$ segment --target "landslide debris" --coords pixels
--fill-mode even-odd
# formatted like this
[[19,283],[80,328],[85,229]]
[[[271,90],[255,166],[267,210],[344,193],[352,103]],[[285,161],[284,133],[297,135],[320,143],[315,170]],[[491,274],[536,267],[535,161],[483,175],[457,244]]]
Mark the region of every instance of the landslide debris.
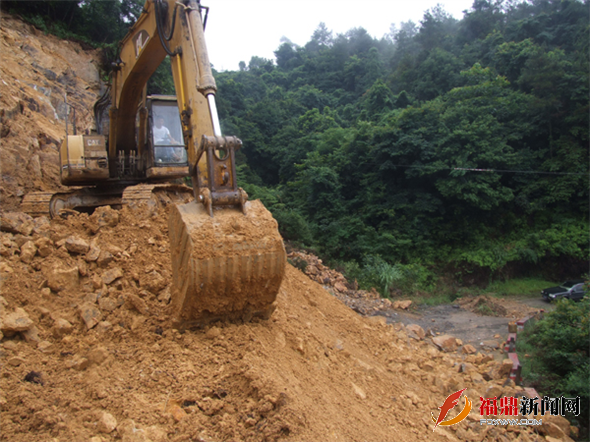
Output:
[[[508,432],[502,428],[480,426],[477,406],[463,424],[432,431],[431,412],[436,413],[447,395],[465,387],[471,400],[487,395],[521,395],[523,390],[506,381],[506,368],[485,353],[465,354],[454,350],[460,343],[448,337],[440,349],[415,328],[387,324],[383,318],[360,316],[296,268],[288,265],[271,320],[243,324],[218,322],[206,328],[180,333],[170,327],[169,309],[171,270],[166,209],[143,204],[116,211],[106,206],[99,213],[74,215],[64,219],[27,219],[25,215],[3,214],[3,218],[22,218],[28,226],[22,234],[3,228],[0,236],[2,297],[0,305],[2,372],[0,379],[1,440],[183,441],[188,440],[459,440],[536,440],[525,427]],[[41,244],[32,258],[22,259],[28,243]],[[97,227],[99,218],[114,218],[117,213],[119,222]]]
[[[271,320],[246,323],[220,323],[181,334],[169,326],[171,268],[166,207],[142,204],[116,211],[107,207],[63,219],[31,218],[17,210],[21,197],[30,190],[58,190],[57,146],[65,132],[63,94],[82,111],[78,115],[80,128],[91,126],[90,110],[100,86],[92,55],[75,44],[46,35],[4,14],[1,31],[0,95],[2,180],[0,226],[0,441],[54,440],[59,441],[197,441],[352,440],[449,441],[543,440],[528,427],[480,426],[477,406],[463,423],[433,432],[431,417],[449,394],[465,387],[469,398],[522,394],[522,389],[505,380],[507,364],[496,363],[491,357],[468,349],[463,355],[451,349],[460,344],[448,338],[442,352],[419,328],[385,324],[385,319],[362,317],[342,302],[341,286],[331,293],[289,264]],[[558,421],[543,434],[561,435],[567,441],[567,426]]]

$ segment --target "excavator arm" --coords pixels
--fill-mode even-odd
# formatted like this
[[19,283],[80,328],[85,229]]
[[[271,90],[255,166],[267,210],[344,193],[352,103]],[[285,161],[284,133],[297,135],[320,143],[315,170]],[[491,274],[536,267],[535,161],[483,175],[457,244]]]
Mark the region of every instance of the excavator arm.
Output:
[[235,151],[241,147],[241,141],[234,137],[222,137],[215,101],[216,85],[211,69],[206,47],[201,15],[202,7],[198,1],[148,0],[144,7],[144,12],[121,43],[119,60],[115,63],[112,81],[112,103],[110,113],[109,158],[117,158],[117,152],[124,151],[126,155],[135,145],[135,116],[146,83],[166,56],[170,55],[174,82],[183,129],[184,141],[187,150],[195,197],[205,204],[208,212],[212,215],[213,206],[238,204],[244,211],[247,195],[237,187],[235,167]]
[[259,201],[248,202],[246,193],[236,185],[235,152],[241,147],[242,141],[232,136],[222,136],[215,103],[216,85],[211,69],[205,42],[202,12],[203,8],[198,0],[146,0],[143,13],[120,44],[120,54],[112,73],[109,145],[109,158],[117,158],[117,152],[124,151],[126,155],[136,147],[135,118],[146,82],[168,54],[171,58],[172,71],[195,199],[192,203],[172,206],[169,223],[173,273],[171,313],[175,327],[185,328],[217,320],[248,320],[255,316],[268,317],[274,308],[274,301],[284,274],[286,255],[276,222]]

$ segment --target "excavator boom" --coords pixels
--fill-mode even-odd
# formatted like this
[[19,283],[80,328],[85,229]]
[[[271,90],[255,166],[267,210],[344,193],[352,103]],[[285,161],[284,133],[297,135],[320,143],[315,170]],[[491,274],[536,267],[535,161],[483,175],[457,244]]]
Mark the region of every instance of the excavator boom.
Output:
[[[120,45],[120,55],[112,74],[109,145],[109,162],[121,154],[126,157],[136,146],[135,120],[145,84],[166,56],[170,56],[183,141],[188,160],[188,169],[192,182],[194,202],[172,206],[169,222],[169,231],[173,273],[171,312],[174,325],[180,328],[202,325],[213,320],[248,320],[255,316],[268,317],[274,308],[274,302],[285,271],[286,254],[276,221],[259,201],[248,202],[247,194],[236,183],[235,153],[243,144],[237,137],[222,135],[215,103],[216,86],[206,49],[200,1],[194,0],[147,0],[142,14]],[[139,145],[138,157],[146,156]]]

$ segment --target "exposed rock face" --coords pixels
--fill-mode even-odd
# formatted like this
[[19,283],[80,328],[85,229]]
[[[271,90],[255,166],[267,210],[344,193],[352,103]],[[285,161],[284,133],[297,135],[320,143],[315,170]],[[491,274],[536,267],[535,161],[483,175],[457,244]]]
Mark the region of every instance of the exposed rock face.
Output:
[[[79,44],[47,35],[30,25],[22,23],[3,11],[1,33],[3,45],[0,54],[0,135],[2,139],[2,148],[0,152],[0,163],[2,167],[2,182],[1,205],[4,211],[18,210],[22,197],[32,191],[46,191],[60,189],[58,148],[66,133],[65,122],[67,112],[64,97],[67,92],[67,101],[81,111],[76,113],[76,121],[69,121],[70,134],[74,123],[80,134],[93,126],[92,107],[102,90],[96,61],[97,51],[82,49]],[[2,230],[29,235],[31,228],[24,219],[18,220],[4,215],[0,216]]]

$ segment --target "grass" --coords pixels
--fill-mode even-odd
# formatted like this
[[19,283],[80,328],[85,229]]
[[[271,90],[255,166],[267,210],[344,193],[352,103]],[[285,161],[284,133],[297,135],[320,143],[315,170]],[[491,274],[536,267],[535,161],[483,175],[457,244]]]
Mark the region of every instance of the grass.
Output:
[[558,285],[558,283],[536,278],[524,278],[520,279],[513,279],[502,282],[498,281],[491,284],[487,287],[486,292],[493,292],[496,296],[507,297],[517,296],[536,297],[540,296],[540,291],[546,288]]

